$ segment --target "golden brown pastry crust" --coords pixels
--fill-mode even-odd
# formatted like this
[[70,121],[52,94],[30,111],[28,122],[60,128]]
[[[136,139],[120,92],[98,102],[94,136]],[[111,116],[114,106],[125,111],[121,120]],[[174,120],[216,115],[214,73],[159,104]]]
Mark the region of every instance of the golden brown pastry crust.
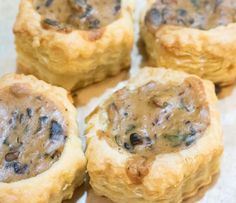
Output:
[[81,142],[78,136],[77,115],[76,110],[68,99],[67,92],[63,89],[49,85],[42,81],[37,80],[36,77],[20,75],[10,74],[1,78],[0,88],[4,88],[16,83],[20,88],[20,84],[27,84],[28,88],[35,93],[39,93],[47,98],[53,98],[60,108],[69,110],[64,113],[65,120],[68,120],[68,135],[64,149],[59,160],[52,165],[48,170],[34,177],[10,183],[0,183],[0,202],[6,202],[11,203],[16,202],[20,203],[31,202],[37,203],[42,202],[62,202],[63,199],[70,199],[76,186],[82,184],[84,177],[86,164],[86,160],[82,148]]
[[[196,77],[202,82],[210,115],[210,124],[201,138],[199,138],[195,144],[186,149],[172,153],[160,154],[156,156],[148,172],[143,179],[141,184],[135,184],[128,176],[126,172],[126,166],[127,160],[135,156],[121,148],[119,149],[108,144],[105,139],[100,138],[100,132],[108,129],[108,117],[106,109],[102,103],[87,119],[87,128],[86,135],[88,139],[88,145],[86,153],[88,161],[87,169],[90,177],[90,183],[97,194],[105,196],[116,202],[140,202],[144,203],[148,202],[175,203],[182,202],[183,200],[196,194],[200,188],[210,183],[213,176],[219,172],[219,164],[221,155],[223,150],[222,131],[220,124],[218,112],[216,110],[216,98],[213,84],[208,81],[202,80],[196,76],[192,75],[190,77]],[[131,78],[126,86],[130,89],[134,89],[143,85],[151,81],[157,81],[162,84],[166,84],[169,82],[181,83],[191,75],[185,73],[162,68],[143,68],[135,77]]]
[[130,64],[130,54],[133,44],[133,21],[132,17],[133,9],[133,0],[122,0],[121,16],[117,20],[105,27],[95,30],[86,31],[80,30],[74,30],[70,32],[60,32],[49,29],[43,29],[41,23],[41,17],[37,11],[33,8],[32,0],[21,0],[19,13],[14,28],[16,49],[18,54],[17,59],[17,63],[19,71],[27,74],[31,74],[52,84],[61,86],[69,90],[86,86],[92,83],[100,81],[109,76],[118,74],[123,69],[127,69]]
[[221,26],[207,30],[201,30],[192,28],[182,27],[171,25],[163,25],[152,34],[144,22],[146,12],[156,0],[149,0],[148,5],[141,18],[141,37],[144,42],[147,55],[147,65],[154,66],[170,67],[177,70],[182,70],[189,73],[197,75],[201,77],[212,81],[216,84],[223,86],[229,85],[234,83],[236,78],[236,60],[234,56],[236,52],[236,44],[235,46],[236,38],[235,34],[236,28],[236,24],[232,23],[225,26]]

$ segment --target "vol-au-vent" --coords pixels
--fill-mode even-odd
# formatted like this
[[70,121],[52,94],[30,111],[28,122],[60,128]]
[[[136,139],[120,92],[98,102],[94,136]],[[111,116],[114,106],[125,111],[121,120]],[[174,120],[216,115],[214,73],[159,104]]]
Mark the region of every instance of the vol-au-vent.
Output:
[[149,0],[147,6],[144,10],[141,19],[141,34],[144,44],[144,48],[147,55],[145,60],[148,65],[154,66],[171,67],[172,69],[181,70],[201,77],[212,81],[219,86],[224,86],[234,84],[236,77],[236,61],[232,54],[236,51],[235,41],[236,41],[235,33],[236,27],[236,3],[232,0],[212,0],[208,1],[202,0],[195,1],[191,0],[165,1],[153,0]]
[[88,145],[86,153],[88,161],[87,169],[90,176],[90,183],[97,194],[103,195],[116,202],[168,202],[178,203],[197,194],[200,188],[208,185],[219,171],[220,158],[223,150],[222,133],[218,114],[216,110],[216,97],[213,84],[209,81],[203,80],[196,76],[161,68],[144,68],[135,77],[131,78],[126,86],[114,93],[87,118],[87,128],[86,135],[88,139]]
[[45,171],[50,168],[52,164],[58,160],[62,153],[67,136],[66,137],[67,132],[66,131],[67,125],[63,117],[63,113],[59,110],[53,102],[39,94],[34,94],[33,91],[29,89],[27,84],[13,85],[4,89],[0,90],[1,99],[0,102],[0,119],[1,127],[0,132],[2,141],[0,145],[0,160],[2,160],[0,164],[0,182],[13,182],[35,176]]
[[62,202],[62,200],[71,198],[75,188],[83,182],[85,172],[86,162],[80,139],[78,136],[77,115],[76,109],[71,103],[66,91],[61,88],[52,86],[31,76],[27,76],[14,74],[9,74],[1,78],[0,83],[0,202],[5,202],[12,203],[16,201],[20,203],[31,202]]
[[66,88],[68,90],[78,89],[103,80],[105,78],[119,74],[122,70],[129,69],[131,62],[131,51],[133,46],[134,36],[133,20],[134,4],[134,0],[36,0],[21,0],[19,12],[14,27],[15,41],[17,53],[17,63],[18,71],[25,74],[31,74],[49,83]]

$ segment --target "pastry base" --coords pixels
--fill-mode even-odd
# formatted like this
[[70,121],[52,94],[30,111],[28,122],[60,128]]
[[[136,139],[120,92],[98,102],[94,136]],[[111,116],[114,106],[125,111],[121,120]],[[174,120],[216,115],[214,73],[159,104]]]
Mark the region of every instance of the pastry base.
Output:
[[[99,72],[92,70],[83,75],[83,76],[74,75],[67,76],[71,79],[69,79],[62,74],[58,74],[54,73],[47,69],[45,69],[42,65],[40,68],[39,64],[37,67],[33,68],[28,68],[18,62],[17,65],[17,73],[22,73],[28,75],[33,75],[37,77],[38,78],[46,77],[44,80],[49,83],[53,83],[55,85],[61,86],[61,83],[63,83],[67,86],[65,88],[70,90],[75,91],[79,89],[90,85],[94,83],[97,83],[104,80],[106,78],[113,77],[117,75],[124,70],[127,70],[131,67],[127,66],[119,66],[121,67],[113,66],[109,66],[109,71],[107,74],[106,70],[108,67],[103,66],[102,68],[101,66]],[[93,75],[92,79],[90,76]],[[50,79],[53,78],[53,80]],[[85,78],[88,77],[87,79]]]

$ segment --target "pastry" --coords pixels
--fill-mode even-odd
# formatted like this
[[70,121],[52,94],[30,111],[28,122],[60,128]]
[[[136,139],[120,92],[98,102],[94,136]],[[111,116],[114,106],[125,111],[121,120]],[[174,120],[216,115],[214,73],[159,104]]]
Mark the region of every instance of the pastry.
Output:
[[186,199],[195,195],[201,187],[208,185],[212,179],[219,171],[220,158],[223,150],[222,131],[216,106],[217,101],[212,82],[200,79],[199,77],[182,72],[161,68],[143,68],[135,77],[131,78],[126,86],[114,93],[89,116],[86,122],[87,128],[86,133],[88,145],[86,155],[88,161],[87,170],[90,177],[90,184],[97,194],[107,197],[115,202],[128,203],[132,202],[149,203],[155,202],[166,203],[179,203]]
[[131,51],[133,44],[133,0],[57,0],[21,0],[19,13],[14,27],[15,41],[17,53],[17,63],[19,72],[27,74],[32,74],[39,78],[55,85],[61,86],[69,90],[80,88],[102,80],[107,77],[118,74],[121,70],[129,68]]
[[32,76],[10,74],[5,76],[1,77],[0,88],[0,183],[0,202],[15,203],[39,203],[43,202],[58,203],[65,199],[71,198],[75,187],[80,185],[83,181],[85,172],[86,162],[78,132],[77,121],[77,113],[67,96],[67,92],[61,88],[52,86],[38,80]]
[[191,0],[168,0],[164,1],[154,0],[149,0],[146,8],[141,20],[141,34],[147,56],[147,65],[156,66],[170,67],[174,69],[181,70],[191,73],[212,81],[219,86],[231,85],[235,82],[236,74],[236,61],[234,54],[236,51],[236,38],[235,34],[236,28],[236,2],[233,0],[212,0],[208,1],[202,0],[195,1]]

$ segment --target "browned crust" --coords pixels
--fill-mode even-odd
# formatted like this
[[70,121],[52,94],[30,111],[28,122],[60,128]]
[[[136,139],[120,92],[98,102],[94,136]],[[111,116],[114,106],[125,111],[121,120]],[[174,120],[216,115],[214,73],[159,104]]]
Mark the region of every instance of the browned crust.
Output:
[[126,161],[126,173],[128,177],[133,184],[137,184],[138,185],[142,183],[143,179],[146,175],[148,175],[152,161],[149,160],[145,158],[139,156],[135,156]]

